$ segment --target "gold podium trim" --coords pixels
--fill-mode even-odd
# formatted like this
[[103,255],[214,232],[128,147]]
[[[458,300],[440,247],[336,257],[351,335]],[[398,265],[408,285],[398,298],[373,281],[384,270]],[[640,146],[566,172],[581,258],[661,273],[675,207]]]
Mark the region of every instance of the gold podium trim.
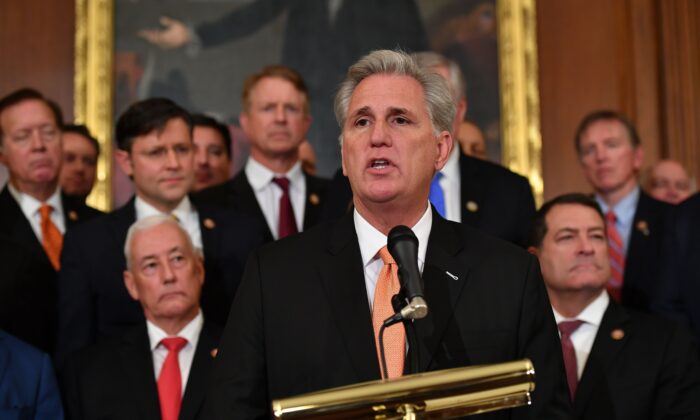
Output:
[[273,401],[272,407],[275,418],[285,419],[318,417],[333,418],[413,418],[418,415],[422,418],[445,418],[475,414],[530,404],[530,394],[535,388],[535,371],[530,359],[490,365],[466,367],[411,375],[391,380],[383,380],[361,383]]

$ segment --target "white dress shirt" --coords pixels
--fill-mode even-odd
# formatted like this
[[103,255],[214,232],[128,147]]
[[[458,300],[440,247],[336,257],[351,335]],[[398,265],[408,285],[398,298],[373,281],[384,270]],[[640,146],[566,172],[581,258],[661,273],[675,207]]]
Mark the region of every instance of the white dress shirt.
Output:
[[607,292],[605,290],[579,314],[575,317],[571,318],[567,318],[560,314],[553,308],[554,316],[557,324],[563,321],[580,320],[584,322],[571,334],[570,338],[575,350],[577,362],[577,374],[579,379],[581,378],[587,359],[590,354],[597,333],[610,300]]
[[162,367],[169,350],[159,343],[165,338],[172,337],[181,337],[187,339],[187,344],[178,352],[178,360],[181,374],[182,396],[184,394],[198,341],[203,325],[203,317],[201,309],[196,317],[186,325],[183,329],[173,336],[169,336],[166,332],[151,322],[147,320],[147,329],[153,361],[155,378],[158,379]]
[[[199,250],[203,256],[203,246],[198,213],[186,195],[174,210],[170,214],[176,217],[180,224],[189,234],[195,248]],[[138,220],[150,216],[167,214],[157,209],[137,196],[135,200],[136,219]]]
[[[631,235],[636,210],[640,195],[640,187],[637,186],[626,196],[615,205],[612,209],[616,216],[616,221],[615,226],[622,238],[625,256],[627,254],[628,246]],[[602,199],[598,194],[595,198],[605,215],[611,208]]]
[[[354,209],[354,224],[358,239],[363,264],[366,288],[370,308],[372,308],[375,289],[379,274],[384,265],[378,253],[381,248],[387,245],[387,237],[368,222]],[[412,229],[419,241],[418,252],[418,266],[422,274],[426,253],[428,240],[432,224],[432,214],[430,206],[428,204],[426,210],[421,218]]]
[[444,194],[445,209],[446,213],[445,218],[455,222],[461,222],[462,211],[461,210],[461,174],[459,165],[459,161],[461,152],[458,146],[455,145],[443,169],[440,171],[443,175],[439,182]]
[[268,225],[273,235],[274,239],[278,239],[279,235],[279,203],[283,193],[281,188],[271,180],[276,177],[285,177],[290,180],[289,189],[290,200],[293,209],[298,232],[302,232],[304,216],[306,193],[306,180],[299,161],[293,165],[291,169],[286,173],[278,174],[270,170],[252,158],[249,158],[245,167],[245,173],[267,222]]
[[50,215],[51,220],[61,233],[65,235],[66,227],[62,204],[60,187],[53,193],[46,202],[42,202],[31,196],[18,190],[9,182],[8,187],[10,193],[17,202],[40,243],[43,243],[43,239],[41,227],[41,217],[39,209],[44,204],[50,205],[53,209]]

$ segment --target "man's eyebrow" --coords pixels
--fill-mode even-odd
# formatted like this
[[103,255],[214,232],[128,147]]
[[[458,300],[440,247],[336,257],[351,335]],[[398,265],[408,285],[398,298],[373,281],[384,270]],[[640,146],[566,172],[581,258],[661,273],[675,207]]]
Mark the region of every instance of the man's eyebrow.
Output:
[[571,227],[565,227],[556,231],[556,234],[565,233],[576,233],[580,230],[579,229]]
[[368,106],[364,106],[356,110],[351,113],[352,116],[371,115],[372,113],[371,108]]

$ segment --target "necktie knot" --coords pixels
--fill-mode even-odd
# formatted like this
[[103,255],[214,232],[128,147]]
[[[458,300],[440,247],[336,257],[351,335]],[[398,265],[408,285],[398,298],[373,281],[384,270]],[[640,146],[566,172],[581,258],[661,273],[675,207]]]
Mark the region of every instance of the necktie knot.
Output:
[[562,337],[568,337],[580,327],[584,322],[580,320],[573,320],[571,321],[563,321],[558,324],[558,327]]
[[170,338],[165,338],[161,340],[160,344],[164,346],[169,352],[179,352],[187,343],[187,339],[180,337],[168,337]]
[[284,177],[276,177],[274,178],[273,178],[272,182],[279,186],[283,191],[284,193],[288,193],[289,187],[290,182],[288,178]]
[[606,214],[606,219],[608,223],[612,223],[612,224],[616,223],[617,219],[617,217],[613,210],[609,210]]
[[46,204],[42,204],[39,209],[39,211],[42,221],[47,219],[51,217],[50,216],[53,210],[53,206]]
[[385,265],[388,265],[395,264],[395,262],[392,256],[388,250],[387,246],[383,246],[378,252],[379,257],[380,257]]

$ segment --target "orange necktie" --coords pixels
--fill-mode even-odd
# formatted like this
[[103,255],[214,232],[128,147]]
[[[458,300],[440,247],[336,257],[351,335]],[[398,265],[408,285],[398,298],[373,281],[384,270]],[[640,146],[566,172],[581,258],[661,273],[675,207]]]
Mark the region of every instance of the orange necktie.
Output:
[[[378,254],[385,264],[379,274],[375,289],[372,315],[378,359],[381,367],[381,355],[379,343],[379,331],[384,321],[395,313],[391,303],[392,296],[398,293],[400,288],[398,277],[398,267],[385,245],[380,249]],[[385,329],[383,336],[385,354],[388,373],[385,377],[390,378],[400,377],[404,371],[405,348],[405,331],[403,323],[397,323]]]
[[42,245],[51,263],[55,270],[60,270],[60,257],[63,241],[62,234],[52,221],[50,215],[53,210],[52,206],[46,204],[42,204],[39,210],[41,218]]

